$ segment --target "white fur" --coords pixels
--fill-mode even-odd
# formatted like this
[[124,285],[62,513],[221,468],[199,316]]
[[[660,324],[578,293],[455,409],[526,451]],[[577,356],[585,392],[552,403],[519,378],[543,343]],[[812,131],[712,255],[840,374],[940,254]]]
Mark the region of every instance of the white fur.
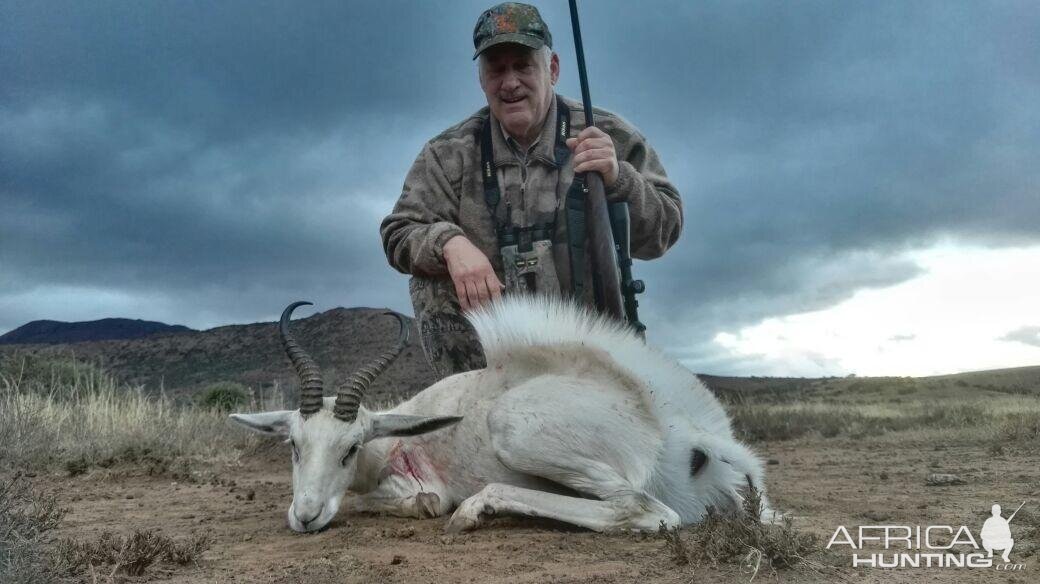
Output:
[[[674,419],[695,419],[703,430],[716,434],[731,434],[730,422],[720,403],[692,372],[643,342],[630,328],[616,321],[602,317],[563,299],[534,296],[514,297],[472,314],[469,318],[477,332],[490,367],[499,364],[508,367],[517,353],[527,348],[562,347],[592,347],[606,352],[617,367],[621,368],[642,391],[644,400],[652,410],[665,431]],[[574,350],[576,360],[586,356],[579,350]]]
[[[749,485],[764,493],[762,465],[752,452],[734,438],[727,415],[713,394],[687,369],[646,344],[628,329],[563,300],[513,296],[469,316],[479,335],[488,361],[487,369],[448,377],[387,412],[361,411],[357,421],[348,425],[322,411],[308,419],[287,411],[283,426],[301,448],[301,461],[294,465],[294,500],[307,514],[295,516],[291,507],[289,524],[298,531],[318,529],[328,523],[341,501],[350,508],[419,517],[438,516],[456,509],[447,527],[454,531],[472,529],[497,512],[549,517],[597,530],[629,529],[656,530],[660,524],[677,525],[700,521],[708,507],[736,511]],[[234,419],[259,431],[272,431],[271,414],[235,415]],[[436,418],[444,429],[408,437],[408,427],[425,428],[424,422]],[[693,449],[706,453],[708,462],[694,475],[690,474]],[[355,445],[365,445],[347,466],[340,466],[345,451]],[[445,416],[463,416],[458,424]]]

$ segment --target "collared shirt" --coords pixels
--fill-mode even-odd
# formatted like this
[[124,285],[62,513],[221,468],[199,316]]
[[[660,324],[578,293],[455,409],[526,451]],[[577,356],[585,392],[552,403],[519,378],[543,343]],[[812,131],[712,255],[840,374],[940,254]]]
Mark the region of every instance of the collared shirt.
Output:
[[[556,164],[554,148],[556,139],[555,124],[557,117],[557,105],[554,97],[543,122],[541,130],[529,147],[525,149],[513,138],[506,133],[497,119],[492,116],[492,146],[494,154],[494,166],[498,175],[498,182],[503,195],[496,211],[496,218],[521,227],[554,222],[561,213],[564,197],[573,175],[569,164],[562,169]],[[564,242],[567,237],[561,232]]]
[[[521,144],[510,135],[502,131],[505,136],[505,141],[514,154],[522,163],[526,163],[526,161],[540,140],[540,136],[536,138],[534,142],[530,146],[525,149]],[[498,123],[497,118],[494,122]]]

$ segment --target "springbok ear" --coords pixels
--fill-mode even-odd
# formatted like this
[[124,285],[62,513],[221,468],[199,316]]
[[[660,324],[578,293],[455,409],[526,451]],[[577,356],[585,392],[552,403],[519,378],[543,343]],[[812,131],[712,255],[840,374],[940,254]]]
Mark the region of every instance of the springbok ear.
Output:
[[289,421],[296,410],[284,410],[280,411],[275,411],[250,414],[231,414],[229,417],[231,421],[246,427],[261,434],[285,437],[289,432]]
[[390,414],[373,415],[371,422],[371,430],[366,436],[366,441],[378,438],[412,436],[427,433],[456,423],[462,420],[462,417],[454,416],[417,416]]

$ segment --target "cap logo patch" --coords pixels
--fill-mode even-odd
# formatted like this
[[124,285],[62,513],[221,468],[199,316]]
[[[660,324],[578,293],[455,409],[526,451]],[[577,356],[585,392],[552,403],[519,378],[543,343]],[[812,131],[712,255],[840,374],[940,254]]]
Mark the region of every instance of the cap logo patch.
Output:
[[505,33],[513,33],[517,31],[517,24],[506,14],[499,14],[496,19],[496,27],[498,32]]

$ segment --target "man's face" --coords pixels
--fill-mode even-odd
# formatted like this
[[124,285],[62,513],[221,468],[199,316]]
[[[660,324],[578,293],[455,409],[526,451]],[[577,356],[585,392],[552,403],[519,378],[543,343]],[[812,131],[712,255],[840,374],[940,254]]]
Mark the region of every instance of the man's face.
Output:
[[517,44],[505,43],[490,48],[482,54],[480,65],[481,69],[481,85],[492,113],[508,134],[516,139],[528,144],[537,137],[549,109],[555,84],[559,74],[559,61],[556,54],[552,54],[549,69],[545,67],[541,57],[534,50]]

